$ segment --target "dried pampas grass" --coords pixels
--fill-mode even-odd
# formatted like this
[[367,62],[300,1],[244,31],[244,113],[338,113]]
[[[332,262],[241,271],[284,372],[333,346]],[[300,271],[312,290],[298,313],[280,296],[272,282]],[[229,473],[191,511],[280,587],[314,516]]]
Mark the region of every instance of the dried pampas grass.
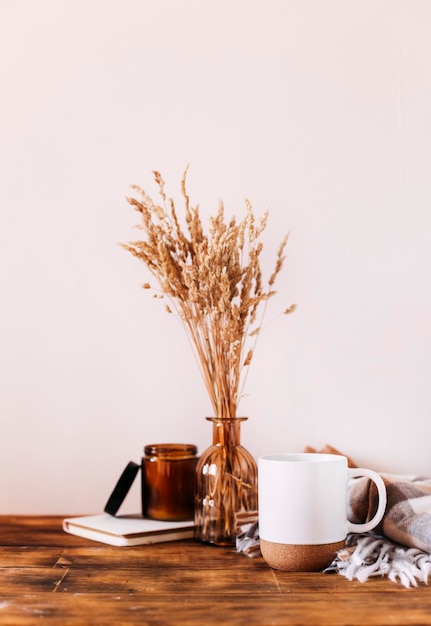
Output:
[[[236,416],[247,369],[253,358],[256,341],[259,334],[268,299],[276,293],[273,287],[284,263],[287,236],[283,238],[276,255],[275,267],[265,287],[263,283],[260,261],[263,245],[259,239],[267,224],[268,212],[256,221],[250,202],[245,201],[245,216],[238,224],[234,216],[228,223],[225,219],[224,204],[220,203],[217,214],[209,219],[208,234],[203,228],[198,207],[192,207],[186,187],[187,168],[181,182],[181,192],[184,203],[185,230],[181,225],[173,199],[166,196],[164,179],[159,172],[153,172],[161,200],[160,204],[154,202],[148,194],[138,186],[132,187],[137,197],[126,198],[132,207],[140,213],[141,221],[138,227],[146,234],[144,239],[121,245],[144,263],[157,282],[160,290],[155,290],[156,297],[167,298],[166,310],[177,315],[183,324],[191,341],[208,391],[215,416],[223,418]],[[144,289],[153,289],[150,283],[144,282]],[[294,305],[285,310],[287,314],[294,311]],[[262,313],[258,321],[258,312]]]

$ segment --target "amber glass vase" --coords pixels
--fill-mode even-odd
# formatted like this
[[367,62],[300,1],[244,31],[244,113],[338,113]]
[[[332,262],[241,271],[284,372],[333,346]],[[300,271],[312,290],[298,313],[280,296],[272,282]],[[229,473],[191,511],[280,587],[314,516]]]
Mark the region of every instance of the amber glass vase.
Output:
[[213,444],[201,456],[196,467],[197,477],[197,483],[195,497],[195,538],[203,542],[223,546],[235,544],[237,531],[235,520],[236,513],[251,510],[257,510],[257,466],[253,457],[240,443],[240,425],[248,418],[240,417],[238,418],[205,418],[213,423]]

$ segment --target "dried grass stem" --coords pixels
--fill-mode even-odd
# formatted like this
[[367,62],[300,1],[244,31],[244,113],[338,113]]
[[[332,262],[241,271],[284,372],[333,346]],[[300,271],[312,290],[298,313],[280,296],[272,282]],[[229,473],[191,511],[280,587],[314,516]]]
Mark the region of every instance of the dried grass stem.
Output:
[[[181,228],[174,201],[166,196],[164,180],[159,172],[153,172],[162,203],[156,204],[144,190],[137,186],[132,187],[138,197],[126,198],[131,206],[140,213],[141,221],[138,227],[145,234],[143,239],[121,245],[144,263],[159,285],[161,292],[169,301],[166,310],[177,315],[183,324],[194,350],[216,417],[236,417],[246,372],[253,358],[255,345],[261,326],[257,321],[257,314],[262,309],[262,319],[268,301],[275,293],[273,286],[284,264],[287,235],[282,241],[277,253],[274,270],[264,289],[260,261],[263,245],[259,239],[267,224],[268,212],[256,222],[250,202],[246,200],[246,215],[238,224],[235,218],[225,222],[224,206],[221,201],[217,213],[209,219],[208,235],[204,231],[198,207],[192,207],[186,187],[187,168],[181,182],[181,192],[184,202],[185,229]],[[151,289],[151,285],[146,281],[144,288]]]

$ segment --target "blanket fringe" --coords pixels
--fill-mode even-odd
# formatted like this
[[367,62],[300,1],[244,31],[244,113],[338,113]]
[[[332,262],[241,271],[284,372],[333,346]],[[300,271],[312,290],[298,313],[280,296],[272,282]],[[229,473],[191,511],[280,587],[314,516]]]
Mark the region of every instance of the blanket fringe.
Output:
[[408,548],[392,542],[381,536],[370,534],[352,534],[347,537],[346,547],[339,551],[331,565],[324,572],[336,572],[351,580],[357,580],[364,583],[369,577],[378,576],[387,577],[394,582],[399,582],[405,587],[417,587],[419,581],[427,585],[431,570],[431,555],[415,548]]
[[236,539],[236,545],[237,551],[242,553],[252,558],[261,556],[258,526],[258,511],[251,511],[249,512],[241,512],[236,515],[236,524],[238,529],[238,533]]
[[[395,543],[382,536],[370,533],[363,534],[349,534],[344,548],[338,552],[330,566],[323,571],[327,573],[335,572],[351,580],[366,581],[371,577],[386,577],[393,582],[399,582],[405,587],[417,587],[419,583],[427,584],[431,575],[431,554],[416,548],[408,548]],[[237,551],[253,558],[261,556],[257,512],[250,512],[237,517],[238,531],[236,542]]]

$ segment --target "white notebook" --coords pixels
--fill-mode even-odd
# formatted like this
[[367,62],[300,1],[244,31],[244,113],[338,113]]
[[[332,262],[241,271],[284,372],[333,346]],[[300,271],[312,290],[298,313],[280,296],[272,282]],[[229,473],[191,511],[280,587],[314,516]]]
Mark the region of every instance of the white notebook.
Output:
[[63,520],[63,531],[91,540],[118,546],[129,546],[155,543],[179,540],[193,537],[194,531],[194,521],[171,522],[146,519],[139,515],[115,516],[104,514],[68,518]]

